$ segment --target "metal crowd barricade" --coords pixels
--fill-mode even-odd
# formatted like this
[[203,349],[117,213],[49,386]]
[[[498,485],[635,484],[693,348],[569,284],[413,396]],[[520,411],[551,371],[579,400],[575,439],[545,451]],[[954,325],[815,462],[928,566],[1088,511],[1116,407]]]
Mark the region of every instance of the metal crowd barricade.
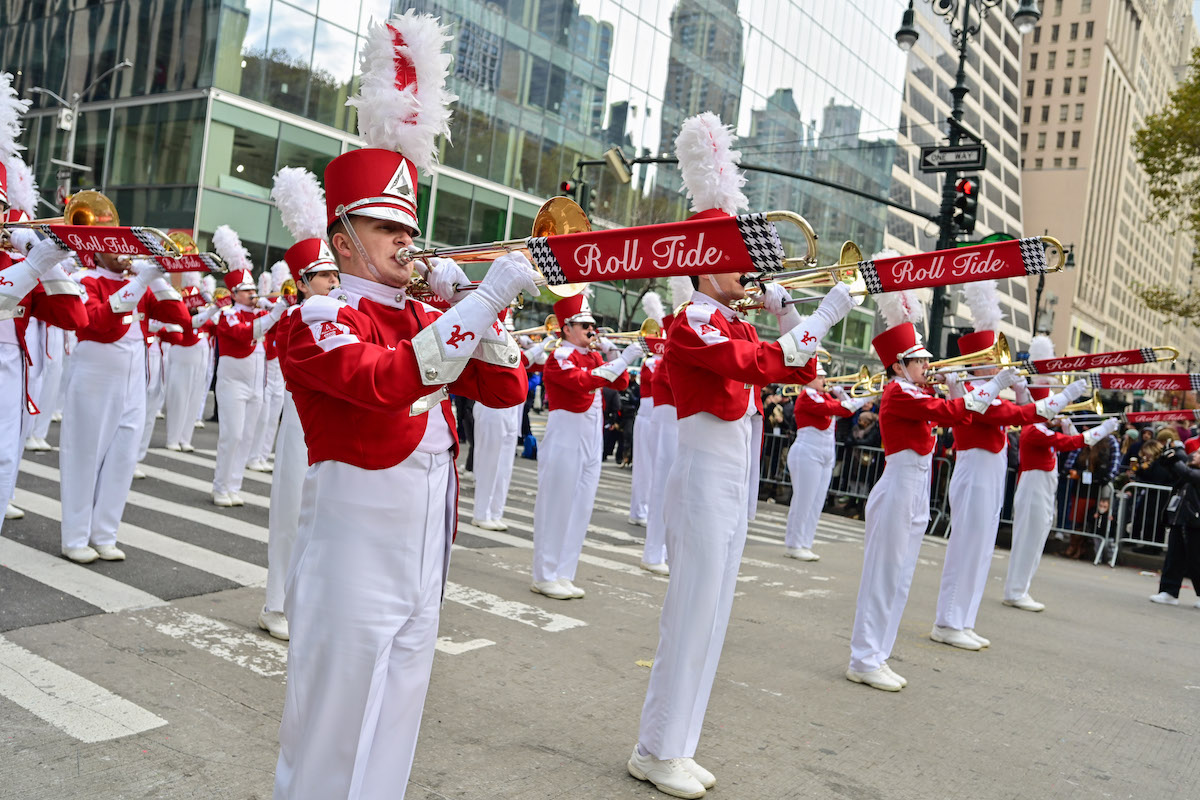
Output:
[[777,490],[780,486],[790,490],[790,477],[787,467],[787,454],[794,439],[794,434],[787,432],[776,433],[771,429],[764,434],[760,459],[760,487],[765,484],[773,487]]
[[[1155,547],[1166,551],[1168,526],[1165,518],[1168,504],[1173,493],[1173,487],[1129,481],[1118,493],[1118,509],[1111,539],[1107,543],[1111,552],[1109,567],[1115,566],[1121,544]],[[1096,563],[1101,561],[1102,550],[1097,550]]]

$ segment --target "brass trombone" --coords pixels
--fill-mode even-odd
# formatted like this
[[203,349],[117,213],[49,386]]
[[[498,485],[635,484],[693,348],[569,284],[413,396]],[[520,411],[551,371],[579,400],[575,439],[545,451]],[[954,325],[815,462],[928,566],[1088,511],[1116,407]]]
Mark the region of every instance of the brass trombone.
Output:
[[651,318],[647,318],[642,324],[638,330],[633,331],[615,332],[603,328],[598,331],[599,335],[611,340],[622,341],[637,341],[647,337],[657,337],[661,335],[662,329],[661,325],[655,320]]
[[[838,264],[825,267],[816,267],[779,273],[772,275],[745,276],[742,280],[748,283],[756,283],[758,287],[754,294],[736,302],[732,307],[737,311],[742,312],[764,308],[761,284],[765,282],[773,282],[787,289],[822,287],[843,283],[856,288],[861,284],[865,287],[856,265],[864,259],[859,247],[851,241],[847,241],[842,245]],[[795,298],[784,303],[793,304],[820,298]]]
[[524,335],[534,335],[553,336],[559,331],[560,327],[558,320],[555,314],[548,314],[542,326],[514,331],[512,333],[513,337]]
[[[103,194],[94,190],[83,190],[76,193],[69,198],[62,217],[36,219],[24,222],[8,222],[0,223],[0,235],[5,249],[10,249],[8,230],[15,228],[38,229],[44,226],[105,226],[115,230],[131,230],[120,226],[118,213],[112,201]],[[157,239],[159,244],[173,256],[182,255],[179,245],[167,234],[157,229],[148,227],[139,227],[140,234]]]
[[855,384],[868,381],[871,375],[866,365],[862,365],[856,373],[852,373],[836,376],[829,376],[825,378],[825,385]]

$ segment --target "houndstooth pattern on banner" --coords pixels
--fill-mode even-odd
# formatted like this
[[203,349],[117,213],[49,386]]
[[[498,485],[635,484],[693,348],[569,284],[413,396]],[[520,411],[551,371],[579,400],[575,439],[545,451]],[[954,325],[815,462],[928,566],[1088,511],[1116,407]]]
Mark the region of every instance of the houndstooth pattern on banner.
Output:
[[1139,351],[1144,362],[1148,363],[1152,363],[1158,360],[1157,356],[1153,348],[1140,348]]
[[1041,274],[1047,272],[1047,265],[1044,245],[1040,239],[1035,237],[1019,239],[1019,245],[1022,258],[1027,275]]
[[883,287],[878,275],[878,271],[873,260],[859,262],[858,266],[859,272],[865,284],[867,291],[871,294],[879,294],[883,292]]
[[1087,377],[1093,389],[1100,389],[1104,388],[1102,385],[1102,380],[1103,376],[1099,374],[1092,374]]
[[1189,380],[1192,391],[1200,391],[1200,373],[1189,373]]
[[777,271],[781,269],[785,255],[783,247],[774,224],[767,219],[765,214],[740,215],[735,218],[745,246],[756,270],[762,272]]
[[148,253],[154,256],[174,256],[177,252],[165,247],[160,239],[151,232],[153,230],[138,226],[134,226],[129,229],[142,245]]
[[560,285],[569,283],[556,257],[550,247],[546,237],[529,237],[526,242],[533,263],[546,279],[548,286]]

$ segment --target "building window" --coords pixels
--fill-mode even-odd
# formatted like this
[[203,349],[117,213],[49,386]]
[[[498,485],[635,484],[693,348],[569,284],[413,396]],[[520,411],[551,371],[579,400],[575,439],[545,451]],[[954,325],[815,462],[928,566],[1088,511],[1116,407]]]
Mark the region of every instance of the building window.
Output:
[[1083,48],[1081,52],[1080,62],[1080,66],[1084,68],[1088,67],[1090,64],[1091,52],[1091,48]]
[[1063,0],[1054,0],[1054,7],[1053,16],[1061,16],[1063,4]]
[[1044,94],[1049,96],[1052,92],[1053,84],[1053,79],[1046,79],[1044,86]]
[[1033,32],[1033,44],[1040,44],[1041,31],[1041,27],[1036,27]]
[[1026,150],[1028,139],[1028,134],[1022,132],[1020,140],[1020,143],[1022,151]]
[[1032,80],[1028,80],[1026,88],[1026,97],[1032,97],[1034,93],[1034,88],[1035,82]]
[[1082,121],[1084,114],[1084,103],[1077,103],[1075,106],[1075,121]]
[[1022,120],[1023,124],[1029,124],[1031,117],[1031,107],[1025,106],[1023,109],[1023,118]]
[[1077,150],[1080,144],[1081,132],[1079,131],[1073,131],[1071,135],[1071,148]]
[[1034,52],[1030,54],[1030,63],[1029,68],[1032,70],[1036,70],[1038,61],[1038,53]]
[[1053,159],[1053,168],[1062,168],[1062,157],[1057,157]]
[[1056,51],[1049,51],[1047,55],[1047,61],[1046,65],[1047,69],[1054,69],[1056,66]]
[[1085,94],[1087,85],[1087,76],[1080,76],[1078,80],[1078,94]]
[[1071,93],[1072,83],[1072,77],[1065,77],[1063,83],[1063,90],[1064,94],[1068,95]]
[[1070,40],[1075,41],[1078,37],[1078,33],[1079,23],[1072,23],[1070,26]]
[[1077,168],[1078,164],[1078,157],[1070,157],[1068,160],[1068,164],[1069,168],[1073,169]]
[[1044,159],[1040,158],[1036,158],[1034,161],[1034,168],[1039,170],[1043,168]]
[[1073,68],[1075,64],[1076,51],[1073,49],[1067,51],[1065,66],[1068,68]]
[[1037,150],[1044,150],[1046,143],[1046,132],[1039,132],[1037,135]]
[[1092,0],[1081,0],[1081,13],[1087,14],[1091,12],[1092,8]]
[[1055,44],[1059,39],[1060,25],[1056,24],[1051,27],[1051,36],[1050,41]]
[[1059,122],[1065,122],[1068,120],[1069,108],[1069,104],[1061,104],[1060,107]]
[[1058,131],[1056,135],[1056,149],[1062,149],[1065,145],[1065,131]]
[[1088,40],[1092,39],[1094,28],[1094,21],[1087,21],[1085,27],[1085,33],[1084,38]]
[[1049,123],[1049,117],[1050,105],[1043,105],[1041,108],[1041,123]]

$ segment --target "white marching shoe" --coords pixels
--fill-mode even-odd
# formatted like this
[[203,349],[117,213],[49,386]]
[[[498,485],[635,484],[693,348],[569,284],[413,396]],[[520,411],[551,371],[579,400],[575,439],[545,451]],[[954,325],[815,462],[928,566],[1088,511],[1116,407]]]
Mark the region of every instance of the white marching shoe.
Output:
[[220,507],[231,507],[234,505],[230,496],[228,493],[222,493],[214,492],[212,496],[213,505]]
[[132,476],[134,480],[146,479],[147,475],[142,469],[140,464],[135,466]]
[[1171,595],[1167,592],[1161,591],[1151,596],[1150,595],[1149,600],[1155,603],[1169,605],[1178,605],[1179,601],[1177,597]]
[[884,666],[868,672],[860,672],[849,668],[844,675],[851,682],[862,684],[884,691],[897,692],[904,688],[902,684],[894,678]]
[[202,429],[206,427],[204,420],[197,420],[194,424],[194,429]]
[[574,596],[570,590],[562,585],[560,581],[533,581],[530,587],[531,592],[539,593],[552,599],[564,600],[572,599]]
[[651,564],[643,561],[639,564],[642,569],[657,575],[669,576],[669,566],[666,562],[662,563]]
[[803,547],[786,549],[785,556],[799,560],[811,562],[820,560],[820,556],[809,548]]
[[947,644],[964,650],[975,651],[982,649],[981,644],[962,630],[934,625],[930,635],[931,641]]
[[471,520],[474,526],[484,530],[491,531],[500,532],[509,530],[507,524],[500,520]]
[[271,472],[273,468],[271,465],[261,459],[256,459],[246,464],[246,469],[259,472]]
[[190,444],[181,444],[180,447],[182,452],[191,453],[195,451],[195,447]]
[[649,755],[642,756],[635,747],[627,763],[628,772],[636,779],[653,783],[659,791],[674,797],[683,798],[700,798],[706,794],[706,789],[699,779],[688,770],[684,763],[685,759],[677,758],[661,760]]
[[245,505],[244,499],[236,492],[230,492],[229,497],[233,506],[240,507]]
[[107,561],[121,561],[125,560],[126,556],[124,552],[114,545],[96,545],[92,548],[97,552],[99,559]]
[[1035,600],[1027,593],[1018,598],[1012,599],[1005,599],[1002,601],[1003,605],[1032,612],[1039,612],[1045,609],[1045,605]]
[[4,518],[7,520],[17,520],[25,518],[25,512],[21,509],[11,503],[8,503],[4,513]]
[[288,621],[283,613],[278,611],[270,611],[262,610],[258,617],[258,625],[261,629],[266,631],[273,637],[281,640],[288,641],[289,637]]
[[53,414],[50,419],[52,423],[61,423],[62,419],[62,413],[59,411]]
[[91,563],[97,560],[100,556],[96,549],[88,546],[73,548],[63,548],[62,551],[63,556],[76,563],[83,564]]
[[698,780],[705,789],[710,789],[714,787],[716,783],[716,777],[709,771],[700,765],[692,758],[683,758],[681,760],[684,767],[690,774]]
[[179,452],[183,451],[182,450],[182,445],[178,443],[168,443],[164,448],[170,451]]
[[629,524],[640,527],[646,527],[647,523],[647,519],[638,518],[630,516],[628,520]]
[[50,451],[52,449],[48,442],[44,439],[32,436],[29,436],[26,441],[25,448],[27,451],[40,452]]
[[907,686],[908,682],[905,678],[894,671],[886,661],[879,667],[883,671],[903,688]]
[[571,597],[577,599],[585,597],[585,590],[575,585],[571,580],[565,578],[561,578],[557,581],[563,589],[569,592]]
[[964,629],[964,633],[980,644],[981,648],[988,648],[990,645],[990,640],[980,635],[973,629]]

